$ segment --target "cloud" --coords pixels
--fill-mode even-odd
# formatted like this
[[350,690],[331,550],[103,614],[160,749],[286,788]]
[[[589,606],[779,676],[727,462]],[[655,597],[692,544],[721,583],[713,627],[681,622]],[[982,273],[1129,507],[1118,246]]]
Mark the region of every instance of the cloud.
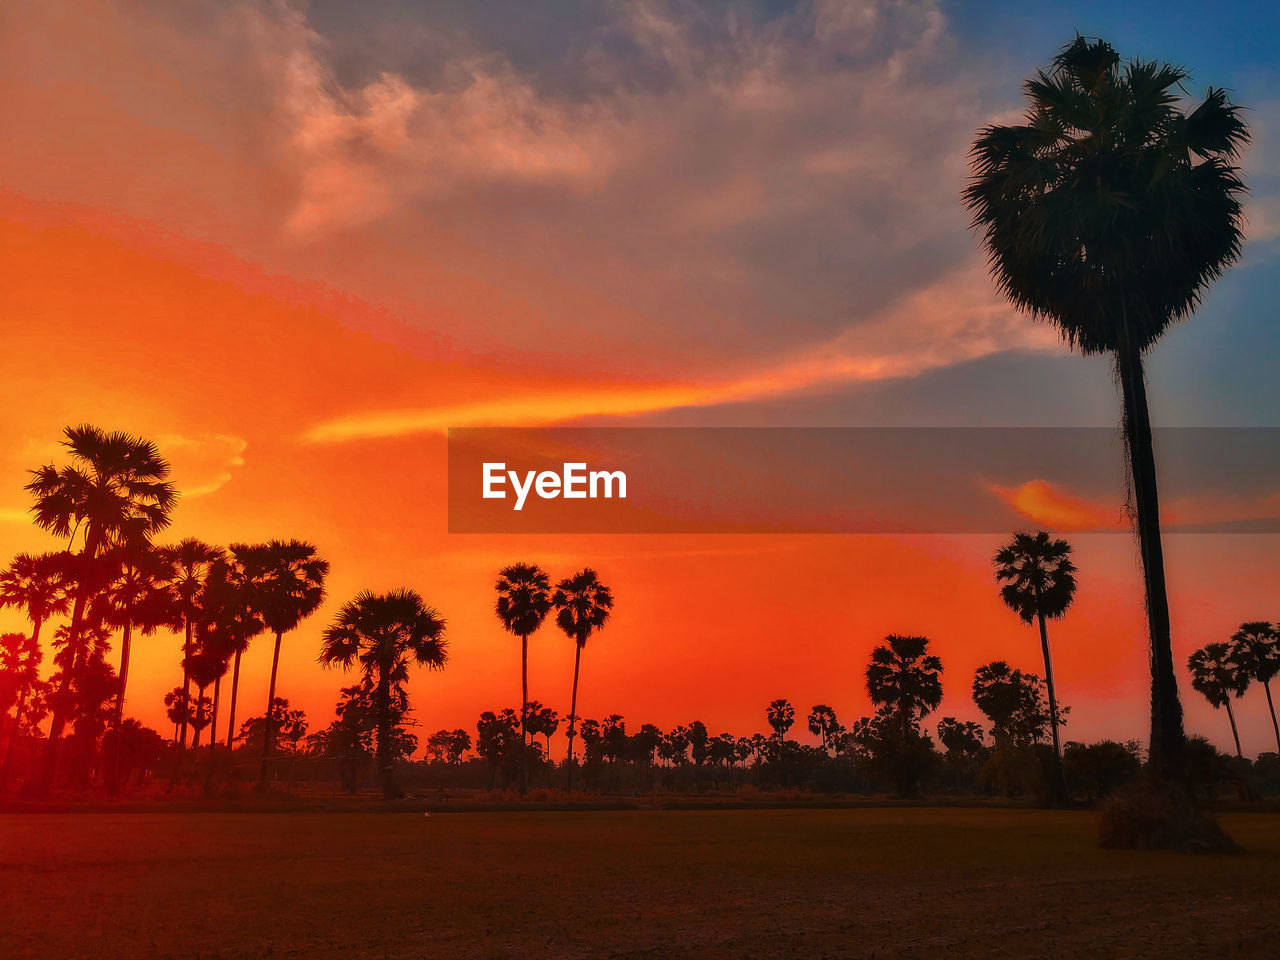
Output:
[[775,365],[739,377],[700,383],[661,383],[641,386],[621,385],[516,394],[469,404],[432,406],[414,410],[373,411],[341,416],[313,425],[303,436],[304,441],[325,443],[441,432],[453,427],[546,425],[585,418],[633,416],[681,407],[706,407],[764,399],[851,384],[915,376],[931,370],[1014,348],[1041,351],[1062,350],[1059,336],[1050,327],[1031,323],[1000,302],[984,277],[970,269],[947,277],[937,285],[913,294],[873,318],[816,347],[805,350]]
[[1127,520],[1119,505],[1109,506],[1071,494],[1046,480],[1037,478],[1015,487],[992,485],[990,489],[1018,513],[1041,526],[1058,531],[1115,529],[1126,524]]
[[232,479],[232,470],[245,464],[243,454],[247,446],[246,441],[238,437],[220,434],[179,435],[165,434],[156,437],[156,444],[172,466],[170,478],[184,498],[204,496],[219,490]]

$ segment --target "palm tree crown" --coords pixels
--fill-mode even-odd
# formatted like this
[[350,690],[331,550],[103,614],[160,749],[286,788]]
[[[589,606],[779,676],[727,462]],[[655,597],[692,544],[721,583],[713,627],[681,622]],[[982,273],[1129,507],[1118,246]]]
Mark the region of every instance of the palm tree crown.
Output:
[[366,590],[342,607],[334,623],[324,631],[320,663],[326,666],[338,665],[348,670],[357,661],[368,676],[376,676],[383,672],[391,683],[406,679],[408,663],[413,662],[441,670],[447,662],[447,642],[444,638],[445,621],[434,608],[427,606],[419,594],[412,589],[400,589],[381,595]]
[[996,580],[1001,584],[1001,598],[1024,622],[1030,624],[1040,615],[1055,620],[1063,615],[1073,600],[1076,589],[1075,567],[1070,559],[1071,547],[1067,541],[1060,539],[1053,540],[1045,530],[1032,535],[1020,532],[1014,535],[1012,541],[997,552],[993,559]]
[[65,554],[50,554],[34,555],[23,553],[17,555],[6,570],[0,573],[0,607],[13,606],[23,611],[37,630],[49,617],[67,612],[70,601],[70,585],[66,576]]
[[536,565],[516,563],[502,569],[494,586],[498,594],[495,610],[505,629],[516,636],[526,636],[535,632],[541,625],[551,607],[550,581],[546,572]]
[[866,673],[867,690],[872,701],[878,705],[891,707],[901,714],[904,726],[921,718],[939,705],[942,697],[941,673],[943,668],[940,658],[927,652],[929,642],[926,637],[890,635],[885,638],[885,643],[874,648]]
[[71,453],[72,463],[59,469],[49,464],[34,470],[26,489],[35,496],[34,523],[60,537],[72,538],[79,527],[86,526],[86,543],[96,549],[97,545],[140,537],[145,539],[167,526],[177,494],[168,479],[169,465],[152,442],[120,432],[109,432],[88,425],[65,429],[64,444]]
[[983,128],[972,148],[973,177],[963,197],[984,240],[993,277],[1001,290],[1018,308],[1057,324],[1067,339],[1087,354],[1116,350],[1123,323],[1139,352],[1155,342],[1170,324],[1194,312],[1207,285],[1239,258],[1244,233],[1240,195],[1246,190],[1233,163],[1250,134],[1223,90],[1209,88],[1202,103],[1186,114],[1178,107],[1187,72],[1171,65],[1135,60],[1122,67],[1119,55],[1107,42],[1078,37],[1024,86],[1030,105],[1023,125]]
[[552,601],[557,610],[557,623],[561,630],[580,647],[584,646],[591,634],[602,627],[609,618],[613,603],[613,597],[608,587],[601,583],[596,572],[590,568],[585,568],[578,573],[559,582]]

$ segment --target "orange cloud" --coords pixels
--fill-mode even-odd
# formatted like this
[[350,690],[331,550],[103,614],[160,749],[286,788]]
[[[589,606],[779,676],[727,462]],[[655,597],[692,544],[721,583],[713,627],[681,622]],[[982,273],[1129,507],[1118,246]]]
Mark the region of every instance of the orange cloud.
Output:
[[1110,507],[1073,495],[1059,489],[1046,480],[1037,478],[1012,488],[992,484],[991,489],[1019,514],[1046,528],[1062,531],[1110,529],[1123,525],[1123,515],[1118,506]]

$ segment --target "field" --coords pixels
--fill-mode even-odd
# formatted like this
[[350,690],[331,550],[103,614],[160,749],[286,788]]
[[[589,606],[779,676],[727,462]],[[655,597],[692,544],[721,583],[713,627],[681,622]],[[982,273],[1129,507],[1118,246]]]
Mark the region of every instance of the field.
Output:
[[1222,822],[1249,852],[1230,857],[1100,851],[1094,845],[1095,815],[1081,812],[883,808],[879,809],[413,814],[19,814],[0,816],[0,958],[357,958],[699,958],[1207,956],[1280,956],[1280,816],[1228,815]]

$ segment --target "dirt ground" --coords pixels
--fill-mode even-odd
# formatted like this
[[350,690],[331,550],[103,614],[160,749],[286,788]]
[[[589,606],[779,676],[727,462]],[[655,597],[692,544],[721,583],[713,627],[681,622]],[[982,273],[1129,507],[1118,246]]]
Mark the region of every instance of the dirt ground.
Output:
[[0,816],[0,958],[23,958],[319,958],[639,958],[1086,957],[1280,957],[1280,815],[1238,814],[1221,822],[1248,852],[1233,857],[1101,851],[1094,846],[1095,815],[1087,812],[887,808],[852,810],[756,810],[415,814],[15,814]]

